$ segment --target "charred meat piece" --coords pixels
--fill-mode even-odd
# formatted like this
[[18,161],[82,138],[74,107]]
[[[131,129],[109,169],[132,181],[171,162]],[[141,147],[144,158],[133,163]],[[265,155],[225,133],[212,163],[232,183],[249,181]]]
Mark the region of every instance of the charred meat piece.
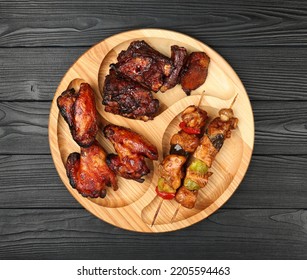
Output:
[[163,85],[160,89],[161,92],[164,92],[176,86],[179,82],[179,75],[182,68],[186,60],[187,56],[188,56],[187,51],[184,47],[180,47],[176,45],[172,45],[174,46],[171,46],[171,59],[173,63],[174,67],[171,73],[168,77],[166,77]]
[[180,82],[183,90],[185,91],[187,95],[189,95],[191,91],[196,89],[204,83],[207,77],[209,64],[210,62],[210,58],[203,52],[192,52],[188,57],[186,63],[181,72],[181,77]]
[[81,83],[79,92],[75,92],[74,88],[65,91],[58,97],[57,102],[60,112],[63,117],[68,124],[73,138],[81,147],[87,147],[91,145],[95,140],[96,135],[98,131],[97,114],[95,102],[94,93],[90,85],[86,83]]
[[111,169],[119,175],[125,178],[129,179],[133,179],[139,181],[144,181],[140,178],[151,171],[147,166],[144,158],[146,157],[152,160],[158,160],[158,153],[157,148],[153,145],[146,139],[137,133],[127,128],[119,126],[113,125],[107,125],[104,129],[104,133],[105,137],[111,141],[114,146],[117,155],[109,155],[107,161]]
[[170,59],[151,47],[146,42],[142,40],[143,41],[133,41],[129,46],[127,50],[121,52],[117,57],[118,63],[115,64],[116,69],[123,74],[129,77],[133,80],[141,84],[151,90],[157,92],[163,84],[164,78],[170,75],[172,71],[173,67],[171,59]]
[[80,194],[85,197],[89,197],[94,198],[101,197],[101,198],[105,197],[107,192],[106,187],[111,187],[115,190],[118,190],[116,177],[112,170],[111,171],[106,162],[106,153],[96,140],[90,147],[86,148],[81,148],[81,154],[77,153],[71,153],[68,157],[66,164],[66,171],[72,187],[77,189]]
[[194,190],[194,191],[189,190],[184,186],[183,186],[178,189],[178,190],[175,197],[176,201],[186,208],[192,209],[194,206],[196,202],[198,193],[198,190]]
[[102,102],[105,106],[105,111],[115,114],[118,114],[125,117],[135,119],[139,119],[145,121],[149,120],[154,118],[158,111],[159,107],[159,101],[153,98],[151,91],[134,81],[129,78],[124,76],[116,71],[115,69],[111,68],[109,73],[106,77],[104,85],[103,94],[103,102]]

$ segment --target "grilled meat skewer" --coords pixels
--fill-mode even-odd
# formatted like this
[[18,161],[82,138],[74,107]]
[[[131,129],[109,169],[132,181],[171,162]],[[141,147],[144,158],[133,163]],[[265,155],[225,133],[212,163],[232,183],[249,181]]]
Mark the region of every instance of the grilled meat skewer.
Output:
[[183,185],[178,190],[175,197],[176,201],[186,208],[193,208],[195,204],[199,189],[204,188],[207,184],[209,177],[213,174],[208,169],[210,168],[217,154],[222,147],[225,140],[231,137],[231,131],[237,127],[238,119],[234,116],[232,108],[222,109],[219,112],[219,116],[212,120],[206,130],[205,134],[200,141],[200,143],[193,155],[193,159],[187,168],[186,176]]

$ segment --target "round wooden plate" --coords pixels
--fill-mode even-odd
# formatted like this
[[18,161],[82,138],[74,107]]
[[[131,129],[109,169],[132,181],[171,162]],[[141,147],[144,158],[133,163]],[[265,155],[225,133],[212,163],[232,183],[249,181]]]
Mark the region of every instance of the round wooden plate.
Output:
[[[106,222],[128,230],[143,232],[163,232],[177,230],[191,225],[207,217],[221,207],[235,191],[245,174],[251,158],[254,141],[254,125],[252,109],[246,92],[239,78],[230,66],[221,56],[208,46],[186,35],[171,31],[154,29],[141,29],[117,34],[95,45],[80,57],[64,76],[57,89],[51,107],[49,122],[49,139],[52,156],[57,170],[66,187],[76,200],[90,212]],[[107,122],[128,127],[141,134],[157,146],[159,153],[159,161],[148,162],[152,172],[145,177],[145,183],[140,183],[118,177],[119,190],[115,191],[109,189],[106,198],[91,199],[82,197],[76,190],[72,188],[66,175],[65,166],[67,156],[72,152],[80,152],[79,146],[73,141],[68,126],[59,113],[56,100],[74,78],[81,78],[90,83],[96,94],[96,104],[99,115],[101,129]],[[192,92],[191,96],[186,96],[179,85],[164,93],[160,92],[154,95],[161,103],[160,113],[154,120],[146,122],[130,119],[104,112],[100,91],[109,70],[109,64],[116,62],[116,58],[120,51],[126,49],[132,40],[143,40],[170,58],[170,46],[175,44],[186,47],[189,53],[193,51],[205,51],[211,59],[207,80],[201,87]],[[176,201],[164,201],[154,226],[150,225],[160,201],[154,191],[158,178],[158,164],[168,152],[170,137],[179,130],[180,113],[188,106],[192,104],[197,105],[204,89],[206,94],[200,107],[207,111],[211,117],[216,116],[219,108],[228,107],[236,94],[239,94],[233,108],[235,114],[239,119],[238,128],[232,133],[232,137],[225,142],[223,147],[217,156],[211,169],[213,173],[207,186],[199,192],[198,198],[195,208],[190,210],[182,207],[172,223],[170,221],[177,207]],[[100,129],[97,139],[107,152],[114,152],[112,144],[105,139]]]

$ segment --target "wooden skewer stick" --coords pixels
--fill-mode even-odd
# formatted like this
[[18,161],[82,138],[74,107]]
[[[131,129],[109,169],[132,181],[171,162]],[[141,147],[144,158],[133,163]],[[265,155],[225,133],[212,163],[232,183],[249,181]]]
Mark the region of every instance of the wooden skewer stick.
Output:
[[[175,211],[171,220],[171,223],[173,223],[182,205],[179,203],[178,204],[178,205]],[[205,94],[205,89],[202,93],[198,104],[197,106],[199,109],[202,102],[203,98]]]
[[[180,204],[178,204],[178,206],[174,213],[174,214],[171,220],[171,222],[172,224],[175,219],[182,205]],[[235,102],[237,98],[238,94],[239,93],[237,93],[229,107],[229,109],[231,109]],[[202,94],[202,95],[198,104],[198,108],[200,105],[204,95],[204,90]]]
[[[158,215],[161,207],[164,200],[165,199],[162,199],[159,204],[154,216],[153,220],[151,224],[151,226],[153,226]],[[197,107],[200,107],[202,101],[204,96],[205,91],[203,91],[200,97],[199,103],[198,103]],[[179,203],[179,206],[175,213],[176,214],[172,217],[172,221],[171,222],[173,221],[177,214],[181,205]]]
[[179,203],[178,204],[176,211],[175,211],[173,216],[171,220],[171,222],[172,224],[175,219],[182,205]]
[[204,90],[201,95],[200,98],[199,102],[197,106],[199,108],[203,99],[203,98],[205,94],[205,90]]
[[151,224],[151,228],[153,226],[160,210],[164,200],[165,199],[161,199],[157,209],[154,216],[153,220]]
[[229,107],[229,109],[231,109],[235,102],[238,96],[238,93],[237,93]]

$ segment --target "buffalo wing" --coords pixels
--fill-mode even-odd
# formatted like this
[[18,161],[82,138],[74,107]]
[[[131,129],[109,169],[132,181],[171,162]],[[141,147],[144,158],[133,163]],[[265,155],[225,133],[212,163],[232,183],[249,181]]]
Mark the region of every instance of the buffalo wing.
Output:
[[157,148],[153,145],[146,139],[137,133],[129,129],[120,126],[112,125],[107,125],[104,129],[104,134],[106,138],[110,140],[114,146],[117,155],[113,154],[109,155],[107,159],[108,164],[111,169],[119,175],[125,178],[129,179],[133,179],[142,182],[143,180],[141,177],[149,173],[150,171],[145,161],[145,157],[146,157],[152,160],[158,160],[158,155]]
[[106,162],[106,153],[96,140],[90,147],[86,148],[81,148],[81,153],[71,153],[68,157],[66,164],[66,171],[72,187],[77,189],[80,194],[85,197],[97,198],[98,197],[105,197],[107,192],[106,187],[111,187],[115,190],[117,190],[117,182],[116,177],[112,170],[111,171]]
[[96,135],[98,131],[97,117],[97,113],[95,103],[94,93],[90,85],[86,83],[82,83],[80,86],[79,92],[75,92],[73,88],[65,91],[58,97],[57,102],[60,112],[63,117],[68,124],[73,138],[81,147],[87,147],[91,145],[95,140]]

